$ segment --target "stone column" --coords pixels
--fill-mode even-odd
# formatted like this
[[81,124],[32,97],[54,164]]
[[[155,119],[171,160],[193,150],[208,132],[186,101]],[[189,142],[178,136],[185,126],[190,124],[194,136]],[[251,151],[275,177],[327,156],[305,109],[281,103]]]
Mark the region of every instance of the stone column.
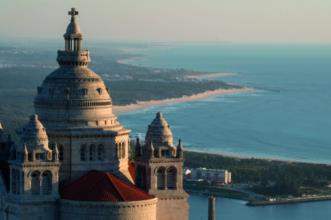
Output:
[[208,199],[208,220],[216,220],[216,208],[215,206],[216,202],[216,198],[214,196],[210,196]]

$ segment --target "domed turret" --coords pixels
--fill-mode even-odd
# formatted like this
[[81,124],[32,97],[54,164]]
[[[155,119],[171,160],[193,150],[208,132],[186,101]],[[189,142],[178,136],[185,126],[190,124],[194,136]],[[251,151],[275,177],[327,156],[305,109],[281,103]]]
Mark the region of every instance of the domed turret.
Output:
[[26,147],[28,151],[38,150],[41,150],[50,151],[48,144],[49,144],[47,135],[46,130],[42,124],[39,120],[37,115],[32,115],[29,121],[23,128],[20,140],[20,144],[23,148],[19,150],[25,153]]
[[148,143],[153,142],[153,143],[156,147],[163,146],[173,146],[173,139],[172,132],[168,123],[161,112],[157,112],[155,119],[152,122],[148,127],[148,130],[146,136],[145,142]]

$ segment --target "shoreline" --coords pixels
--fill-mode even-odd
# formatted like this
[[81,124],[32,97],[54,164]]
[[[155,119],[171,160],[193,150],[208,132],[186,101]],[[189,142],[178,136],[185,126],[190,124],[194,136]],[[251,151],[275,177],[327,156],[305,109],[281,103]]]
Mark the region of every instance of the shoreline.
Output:
[[184,76],[184,78],[189,79],[194,79],[198,80],[209,79],[219,78],[235,76],[239,75],[237,73],[225,72],[213,72],[211,73],[201,73],[188,75]]
[[188,152],[194,153],[205,154],[215,156],[220,156],[226,158],[236,159],[243,160],[247,159],[250,160],[262,160],[270,162],[275,161],[275,162],[294,163],[306,164],[319,165],[330,165],[331,167],[331,162],[327,162],[309,161],[296,159],[282,158],[277,157],[257,156],[245,155],[232,153],[220,152],[211,152],[195,149],[193,149],[185,148],[185,151]]
[[157,106],[168,105],[180,103],[190,102],[202,100],[215,96],[231,94],[244,93],[254,92],[256,90],[252,88],[248,88],[244,87],[245,88],[231,89],[222,89],[210,90],[188,96],[184,96],[176,98],[171,98],[158,100],[140,101],[135,102],[137,103],[120,106],[113,106],[113,109],[114,113],[125,113],[143,109],[152,107]]
[[[312,191],[309,192],[301,191],[300,195],[294,196],[290,192],[286,194],[279,194],[271,195],[262,191],[259,192],[254,190],[250,184],[257,184],[258,182],[247,179],[243,181],[242,179],[237,182],[233,182],[230,187],[226,187],[215,185],[208,183],[201,183],[197,184],[189,181],[184,182],[184,188],[191,194],[209,195],[212,194],[219,197],[238,199],[247,202],[246,205],[251,206],[264,206],[273,205],[294,204],[308,202],[327,201],[331,201],[331,191],[326,189],[328,186],[322,186],[312,185],[308,186],[302,185],[299,187],[309,187]],[[231,157],[223,155],[190,151],[185,150],[184,154],[186,161],[185,166],[189,168],[192,167],[208,167],[212,164],[216,166],[214,169],[224,169],[224,167],[220,168],[218,163],[215,165],[214,161],[218,160],[231,171],[231,167],[235,167],[240,170],[244,167],[246,169],[252,169],[256,171],[263,169],[269,170],[274,166],[282,166],[288,174],[293,174],[293,172],[289,172],[289,168],[293,167],[294,164],[295,169],[307,170],[308,169],[314,172],[318,169],[322,170],[329,169],[330,165],[328,164],[318,164],[302,162],[298,162],[279,160],[271,160],[260,158],[243,158],[248,161],[242,161],[243,157]],[[294,179],[298,179],[296,175]]]
[[281,205],[296,204],[300,203],[315,202],[330,201],[331,199],[331,195],[322,195],[318,196],[309,196],[303,197],[305,196],[290,198],[286,199],[264,200],[260,200],[250,201],[245,204],[248,206],[255,207],[262,206]]

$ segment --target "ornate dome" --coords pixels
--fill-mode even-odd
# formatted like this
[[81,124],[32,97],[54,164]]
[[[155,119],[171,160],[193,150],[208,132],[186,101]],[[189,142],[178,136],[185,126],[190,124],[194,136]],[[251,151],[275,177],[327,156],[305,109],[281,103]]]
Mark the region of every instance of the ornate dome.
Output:
[[[39,120],[37,115],[32,115],[30,118],[29,122],[23,127],[22,133],[20,139],[21,146],[27,147],[30,152],[30,150],[39,149],[43,149],[47,151],[51,151],[48,147],[49,142],[48,141],[48,137],[46,131],[46,130],[42,124]],[[20,149],[23,150],[25,149]]]
[[146,136],[145,141],[147,144],[152,143],[155,147],[166,146],[173,147],[173,139],[172,132],[168,123],[161,112],[157,112],[155,119],[152,122],[148,127],[147,133]]
[[73,8],[69,13],[71,16],[71,21],[68,26],[66,34],[64,35],[65,43],[65,50],[59,51],[57,60],[60,67],[46,77],[42,84],[38,89],[38,93],[34,102],[35,109],[41,120],[49,130],[72,128],[93,127],[110,128],[113,130],[123,129],[118,122],[116,117],[112,112],[112,101],[107,88],[100,76],[88,68],[88,63],[90,62],[89,51],[81,49],[81,35],[79,26],[74,17],[79,13]]

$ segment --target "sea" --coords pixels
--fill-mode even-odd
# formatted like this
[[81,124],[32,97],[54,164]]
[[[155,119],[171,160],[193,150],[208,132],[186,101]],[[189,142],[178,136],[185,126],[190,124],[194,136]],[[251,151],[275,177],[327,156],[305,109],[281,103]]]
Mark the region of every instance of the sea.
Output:
[[[331,94],[330,90],[331,82],[331,45],[315,44],[236,44],[229,43],[219,44],[210,43],[206,44],[156,43],[147,47],[132,50],[140,55],[123,61],[134,65],[178,69],[182,68],[200,71],[207,74],[211,72],[222,73],[227,76],[212,79],[254,88],[256,92],[227,95],[221,95],[198,101],[159,106],[127,113],[119,114],[120,120],[126,127],[131,127],[133,136],[143,137],[147,129],[147,125],[153,118],[156,112],[162,111],[170,124],[176,140],[182,138],[185,149],[245,157],[268,158],[331,164]],[[217,198],[217,219],[227,220],[244,219],[296,220],[331,219],[331,202],[319,202],[263,207],[247,207],[244,201],[221,198]],[[207,219],[207,200],[206,196],[191,195],[189,200],[190,204],[190,220]]]

